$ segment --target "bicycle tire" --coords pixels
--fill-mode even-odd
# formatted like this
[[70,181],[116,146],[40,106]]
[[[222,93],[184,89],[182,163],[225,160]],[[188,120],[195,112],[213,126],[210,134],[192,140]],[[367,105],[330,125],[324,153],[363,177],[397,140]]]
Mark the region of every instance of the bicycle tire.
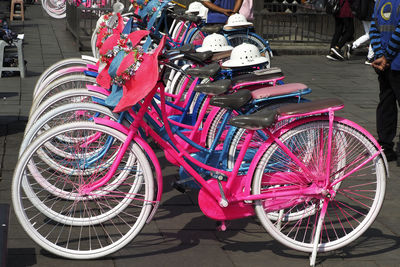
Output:
[[33,109],[34,110],[29,119],[26,126],[26,130],[30,128],[39,118],[51,110],[55,108],[66,104],[73,103],[93,103],[93,98],[97,98],[103,100],[107,99],[107,96],[98,92],[90,91],[85,88],[81,88],[77,89],[72,89],[60,92],[47,99]]
[[188,41],[185,40],[185,43],[193,44],[195,47],[199,47],[202,46],[205,36],[198,28],[193,28],[188,34]]
[[39,86],[47,77],[56,71],[60,69],[72,66],[85,66],[88,64],[94,64],[96,63],[89,60],[88,60],[80,58],[67,58],[69,59],[64,59],[57,62],[47,68],[40,76],[35,85],[35,88]]
[[65,18],[66,16],[66,6],[65,1],[49,0],[42,0],[42,6],[46,13],[53,18],[58,19]]
[[[110,111],[110,109],[101,105],[93,103],[69,103],[71,104],[66,104],[53,109],[37,119],[30,127],[26,127],[27,130],[21,143],[19,155],[23,154],[22,153],[33,140],[38,136],[54,127],[64,124],[79,121],[91,121],[94,117],[107,118],[117,121],[118,119],[118,115]],[[77,111],[80,114],[76,114]]]
[[[333,150],[331,164],[326,164],[325,160],[327,147],[323,140],[328,135],[329,122],[327,117],[316,117],[294,121],[290,129],[278,138],[285,143],[294,142],[296,149],[292,151],[302,162],[302,148],[309,153],[308,143],[313,152],[310,162],[304,163],[314,175],[309,182],[317,185],[318,179],[326,170],[327,165],[331,169],[336,169],[335,165],[345,153],[346,161],[345,167],[331,175],[330,181],[338,179],[353,169],[357,171],[332,188],[335,193],[331,196],[317,198],[317,197],[292,196],[275,200],[285,201],[285,213],[298,207],[303,211],[313,203],[315,210],[312,214],[306,212],[300,219],[293,221],[271,220],[267,214],[274,209],[283,210],[283,207],[271,207],[272,203],[277,203],[269,200],[255,201],[255,211],[262,225],[270,235],[279,242],[293,249],[305,252],[312,252],[315,229],[318,221],[323,219],[323,224],[317,249],[318,252],[326,252],[344,247],[364,233],[373,222],[378,214],[383,202],[387,172],[383,156],[379,155],[360,169],[355,169],[359,164],[379,151],[371,137],[364,134],[365,130],[351,122],[336,117],[333,125],[334,135],[340,137],[335,140],[346,140],[347,147],[340,152]],[[296,176],[304,174],[274,142],[266,150],[257,163],[252,185],[252,194],[258,194],[264,190],[274,190],[271,185],[278,186],[280,191],[286,187],[297,188],[308,187],[296,181]],[[325,217],[320,218],[322,205],[325,200],[328,204]],[[287,173],[282,180],[273,175],[283,172],[290,173],[290,178]],[[315,151],[318,147],[321,151]],[[307,140],[310,136],[313,139]]]
[[86,66],[82,66],[76,65],[78,66],[74,66],[60,69],[56,71],[51,74],[44,80],[39,84],[37,83],[34,89],[33,94],[34,99],[43,89],[56,80],[61,78],[78,74],[83,74],[83,72],[88,69],[87,68]]
[[[21,156],[14,173],[12,188],[12,199],[15,212],[20,223],[28,235],[38,244],[47,251],[59,256],[72,259],[92,259],[106,256],[122,248],[134,239],[143,227],[150,213],[154,196],[154,187],[151,166],[142,149],[135,142],[130,145],[128,152],[135,156],[135,164],[141,168],[121,182],[120,187],[111,193],[102,193],[101,188],[96,191],[98,195],[91,196],[82,196],[83,199],[71,201],[58,198],[51,198],[51,192],[43,192],[44,189],[39,186],[30,175],[27,165],[31,162],[36,150],[47,141],[60,133],[83,130],[98,131],[111,136],[120,143],[125,141],[126,135],[112,128],[87,122],[78,122],[59,126],[38,137]],[[64,183],[70,183],[71,193],[78,190],[71,180],[64,179]],[[131,195],[131,187],[137,192]],[[54,211],[55,215],[50,216],[50,210]],[[35,202],[37,198],[41,199],[40,203]],[[56,216],[71,217],[62,219]],[[34,191],[27,193],[27,188]],[[46,205],[46,210],[39,205]],[[128,172],[134,172],[133,167]],[[86,217],[84,223],[82,216]],[[132,178],[133,182],[127,180]]]
[[70,76],[62,77],[56,80],[47,86],[41,89],[33,100],[29,115],[30,116],[38,106],[50,97],[60,92],[71,89],[80,88],[84,88],[88,85],[96,85],[96,79],[92,77],[87,76],[78,74],[79,75],[74,75]]
[[[54,127],[68,123],[80,121],[90,121],[93,117],[111,119],[114,121],[118,121],[118,116],[105,107],[91,103],[83,103],[77,104],[68,104],[57,108],[49,112],[34,123],[24,137],[19,150],[19,157],[24,152],[30,143],[40,135]],[[41,186],[51,190],[56,197],[62,197],[67,194],[64,192],[60,192],[59,188],[53,188],[53,185],[44,180],[40,182]],[[63,166],[61,166],[56,162],[52,161],[49,165],[54,169],[64,170]],[[65,175],[69,175],[75,172],[75,170],[68,170]],[[81,115],[76,116],[77,111]]]

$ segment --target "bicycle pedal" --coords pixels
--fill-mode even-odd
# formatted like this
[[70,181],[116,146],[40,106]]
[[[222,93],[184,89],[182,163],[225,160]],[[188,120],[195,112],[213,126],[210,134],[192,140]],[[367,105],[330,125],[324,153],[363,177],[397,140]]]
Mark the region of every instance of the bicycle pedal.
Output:
[[171,184],[173,188],[182,193],[185,193],[186,191],[186,190],[182,185],[177,183],[178,182],[174,182]]

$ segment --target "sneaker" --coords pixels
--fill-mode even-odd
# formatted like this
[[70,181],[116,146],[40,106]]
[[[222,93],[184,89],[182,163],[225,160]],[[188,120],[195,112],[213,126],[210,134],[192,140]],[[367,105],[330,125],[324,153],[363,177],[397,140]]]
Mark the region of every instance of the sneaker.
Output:
[[365,62],[366,65],[372,65],[372,63],[374,60],[373,59],[369,59],[367,58]]
[[344,47],[344,57],[348,60],[350,59],[352,51],[352,44],[346,44]]
[[336,55],[338,59],[343,60],[344,58],[339,48],[338,47],[334,47],[329,50],[334,53]]
[[331,60],[334,61],[343,60],[336,55],[336,54],[331,51],[326,57]]

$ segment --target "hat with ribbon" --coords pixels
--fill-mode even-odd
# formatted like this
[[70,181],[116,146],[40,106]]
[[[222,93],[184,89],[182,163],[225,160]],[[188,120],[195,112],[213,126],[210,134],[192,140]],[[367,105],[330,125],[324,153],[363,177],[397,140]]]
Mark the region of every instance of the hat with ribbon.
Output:
[[165,44],[165,36],[163,36],[157,48],[150,54],[144,53],[143,55],[137,54],[133,51],[128,54],[122,61],[117,71],[117,75],[115,80],[120,81],[123,88],[123,95],[117,106],[115,107],[114,112],[120,112],[128,109],[140,101],[153,89],[157,82],[159,77],[159,70],[158,57]]
[[[145,30],[140,30],[127,34],[123,34],[113,35],[109,38],[106,41],[102,47],[99,52],[100,56],[99,65],[99,74],[96,79],[96,82],[102,87],[108,89],[110,86],[112,78],[109,72],[110,65],[114,62],[114,58],[120,51],[124,51],[126,55],[127,54],[135,48],[143,38],[149,34],[149,31]],[[119,67],[118,61],[113,64],[118,64]],[[120,57],[119,60],[123,60]]]

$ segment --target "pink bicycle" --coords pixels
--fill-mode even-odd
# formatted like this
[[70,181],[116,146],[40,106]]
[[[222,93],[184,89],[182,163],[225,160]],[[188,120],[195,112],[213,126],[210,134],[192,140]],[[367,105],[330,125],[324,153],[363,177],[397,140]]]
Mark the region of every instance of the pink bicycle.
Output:
[[[29,236],[42,247],[59,256],[76,259],[88,259],[102,257],[120,249],[130,242],[139,234],[145,223],[151,221],[160,203],[162,194],[162,176],[160,164],[154,151],[140,135],[150,136],[160,145],[169,160],[184,167],[201,187],[199,194],[199,206],[203,213],[210,218],[222,222],[222,229],[225,221],[256,215],[263,226],[276,240],[291,248],[312,254],[311,265],[315,264],[316,253],[329,251],[344,247],[365,232],[375,219],[383,203],[387,173],[387,166],[384,155],[378,143],[366,130],[349,120],[335,116],[335,112],[343,108],[343,104],[336,100],[324,100],[285,106],[273,111],[262,111],[249,115],[237,116],[230,121],[231,127],[245,128],[246,138],[238,146],[238,152],[233,169],[219,168],[204,164],[188,152],[181,140],[176,140],[176,133],[179,129],[170,125],[167,117],[164,88],[158,83],[130,114],[134,119],[130,126],[124,126],[117,122],[102,118],[95,118],[93,122],[78,122],[55,127],[34,140],[21,156],[15,170],[12,187],[12,198],[15,212],[19,221]],[[143,119],[149,111],[152,103],[162,119],[164,124],[154,123]],[[242,164],[247,151],[257,149],[249,166],[244,173]],[[269,136],[260,143],[254,137],[256,133]],[[157,91],[160,95],[160,106],[152,100]],[[283,121],[292,121],[276,129],[274,125]],[[229,103],[220,103],[221,107],[229,108]],[[199,175],[202,170],[208,175]]]

